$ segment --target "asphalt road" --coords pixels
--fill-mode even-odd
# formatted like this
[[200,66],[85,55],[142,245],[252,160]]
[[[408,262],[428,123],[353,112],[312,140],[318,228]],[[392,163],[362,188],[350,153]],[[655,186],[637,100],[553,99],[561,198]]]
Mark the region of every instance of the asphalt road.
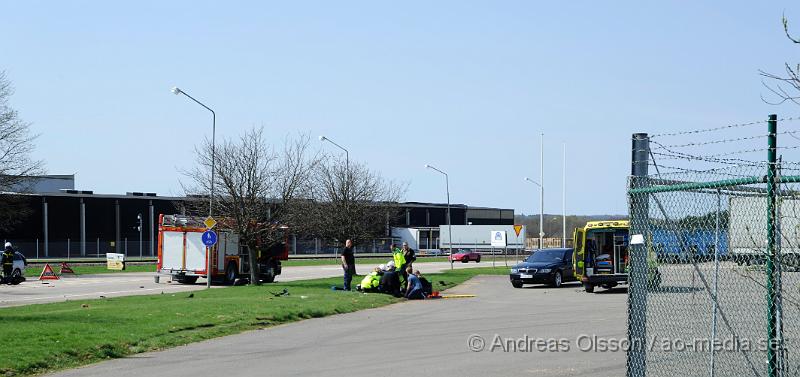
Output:
[[[101,298],[101,296],[110,297],[165,293],[205,289],[205,280],[199,280],[195,285],[186,285],[168,281],[169,279],[161,279],[161,283],[154,283],[154,273],[111,273],[104,274],[75,276],[41,282],[37,280],[29,280],[16,286],[0,285],[0,307],[5,307],[72,300]],[[277,281],[286,281],[301,280],[339,276],[343,275],[341,267],[336,265],[324,265],[320,266],[306,266],[284,267]],[[450,268],[450,264],[446,262],[427,262],[414,265],[424,273],[438,272]],[[454,263],[454,268],[488,267],[492,263]],[[357,272],[364,274],[376,266],[357,264]],[[354,285],[359,283],[354,281]]]
[[[587,295],[575,284],[560,289],[539,287],[514,289],[503,276],[481,276],[455,288],[447,293],[475,294],[475,298],[411,301],[380,308],[310,320],[235,335],[157,352],[141,354],[55,374],[59,376],[87,376],[112,375],[116,377],[225,375],[230,377],[259,375],[292,376],[324,375],[329,376],[456,376],[620,376],[625,374],[625,352],[583,352],[581,348],[591,348],[592,336],[607,340],[624,339],[626,335],[626,296],[625,289]],[[483,347],[477,352],[469,348],[481,345],[476,337],[483,339]],[[545,351],[537,350],[537,341],[543,342]],[[547,350],[553,344],[562,351]]]

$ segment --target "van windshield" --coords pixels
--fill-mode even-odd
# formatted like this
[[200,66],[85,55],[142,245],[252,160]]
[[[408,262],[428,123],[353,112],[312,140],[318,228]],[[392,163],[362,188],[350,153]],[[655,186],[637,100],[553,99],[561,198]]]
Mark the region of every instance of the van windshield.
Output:
[[535,262],[553,262],[562,260],[564,251],[562,250],[542,250],[534,253],[526,259],[526,262],[532,263]]

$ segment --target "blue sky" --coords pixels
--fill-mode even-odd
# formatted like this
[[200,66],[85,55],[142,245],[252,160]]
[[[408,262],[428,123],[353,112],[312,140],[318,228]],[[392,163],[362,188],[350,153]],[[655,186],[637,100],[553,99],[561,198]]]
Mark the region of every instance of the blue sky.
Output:
[[626,213],[625,187],[630,157],[630,135],[634,132],[662,133],[761,119],[770,113],[800,114],[796,105],[773,106],[763,103],[759,69],[780,72],[784,61],[797,61],[797,48],[784,38],[780,20],[783,11],[800,26],[800,6],[785,2],[725,2],[725,6],[696,2],[497,1],[313,2],[198,2],[2,1],[0,7],[0,66],[17,88],[11,103],[40,135],[36,154],[53,174],[77,173],[78,187],[101,193],[153,191],[166,195],[181,193],[179,169],[191,166],[193,146],[210,134],[210,116],[204,109],[168,91],[175,84],[217,110],[218,137],[234,137],[253,125],[263,125],[276,143],[295,131],[327,136],[350,149],[350,157],[365,162],[388,178],[409,182],[407,201],[444,202],[444,181],[423,166],[428,162],[450,173],[452,202],[509,208],[538,214],[538,193],[522,177],[539,178],[539,133],[545,133],[545,212],[561,212],[561,144],[568,143],[567,212],[577,214]]

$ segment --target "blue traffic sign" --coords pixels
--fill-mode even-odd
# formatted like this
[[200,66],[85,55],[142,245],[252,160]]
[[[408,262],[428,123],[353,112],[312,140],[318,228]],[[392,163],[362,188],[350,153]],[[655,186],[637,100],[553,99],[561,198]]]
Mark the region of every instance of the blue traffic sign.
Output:
[[217,242],[217,233],[212,230],[206,230],[202,235],[202,240],[203,244],[209,247],[215,245]]

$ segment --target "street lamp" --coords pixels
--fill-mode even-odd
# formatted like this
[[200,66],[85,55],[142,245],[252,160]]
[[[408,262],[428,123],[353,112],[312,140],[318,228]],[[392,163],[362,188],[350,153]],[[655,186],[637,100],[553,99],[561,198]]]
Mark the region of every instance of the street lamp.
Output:
[[345,152],[346,156],[346,171],[344,185],[344,210],[346,214],[346,218],[350,218],[349,209],[349,189],[352,183],[350,177],[351,179],[351,173],[349,169],[349,151],[345,148],[323,135],[319,135],[319,140],[322,142],[328,142],[339,148]]
[[349,153],[347,149],[336,143],[330,139],[323,135],[319,135],[319,140],[322,142],[328,142],[343,150],[345,152],[346,156],[346,167],[349,175]]
[[448,174],[442,171],[431,165],[427,164],[426,163],[425,168],[434,170],[444,175],[446,179],[447,206],[447,221],[449,237],[449,252],[450,256],[449,259],[451,263],[451,269],[453,269],[452,248],[452,238],[451,215],[450,203],[449,188],[449,178]]
[[540,227],[539,232],[539,249],[543,249],[543,234],[544,236],[543,227],[543,186],[539,183],[535,181],[528,177],[525,177],[524,180],[533,184],[539,187],[540,191],[540,219],[539,223]]
[[[211,168],[211,179],[209,203],[209,217],[212,217],[212,210],[214,194],[215,170],[215,127],[216,129],[215,120],[215,112],[210,108],[201,102],[191,96],[184,91],[177,87],[173,87],[171,90],[172,94],[178,95],[182,94],[203,107],[212,113],[212,140],[211,151],[212,155]],[[211,247],[207,247],[207,288],[211,288]]]

